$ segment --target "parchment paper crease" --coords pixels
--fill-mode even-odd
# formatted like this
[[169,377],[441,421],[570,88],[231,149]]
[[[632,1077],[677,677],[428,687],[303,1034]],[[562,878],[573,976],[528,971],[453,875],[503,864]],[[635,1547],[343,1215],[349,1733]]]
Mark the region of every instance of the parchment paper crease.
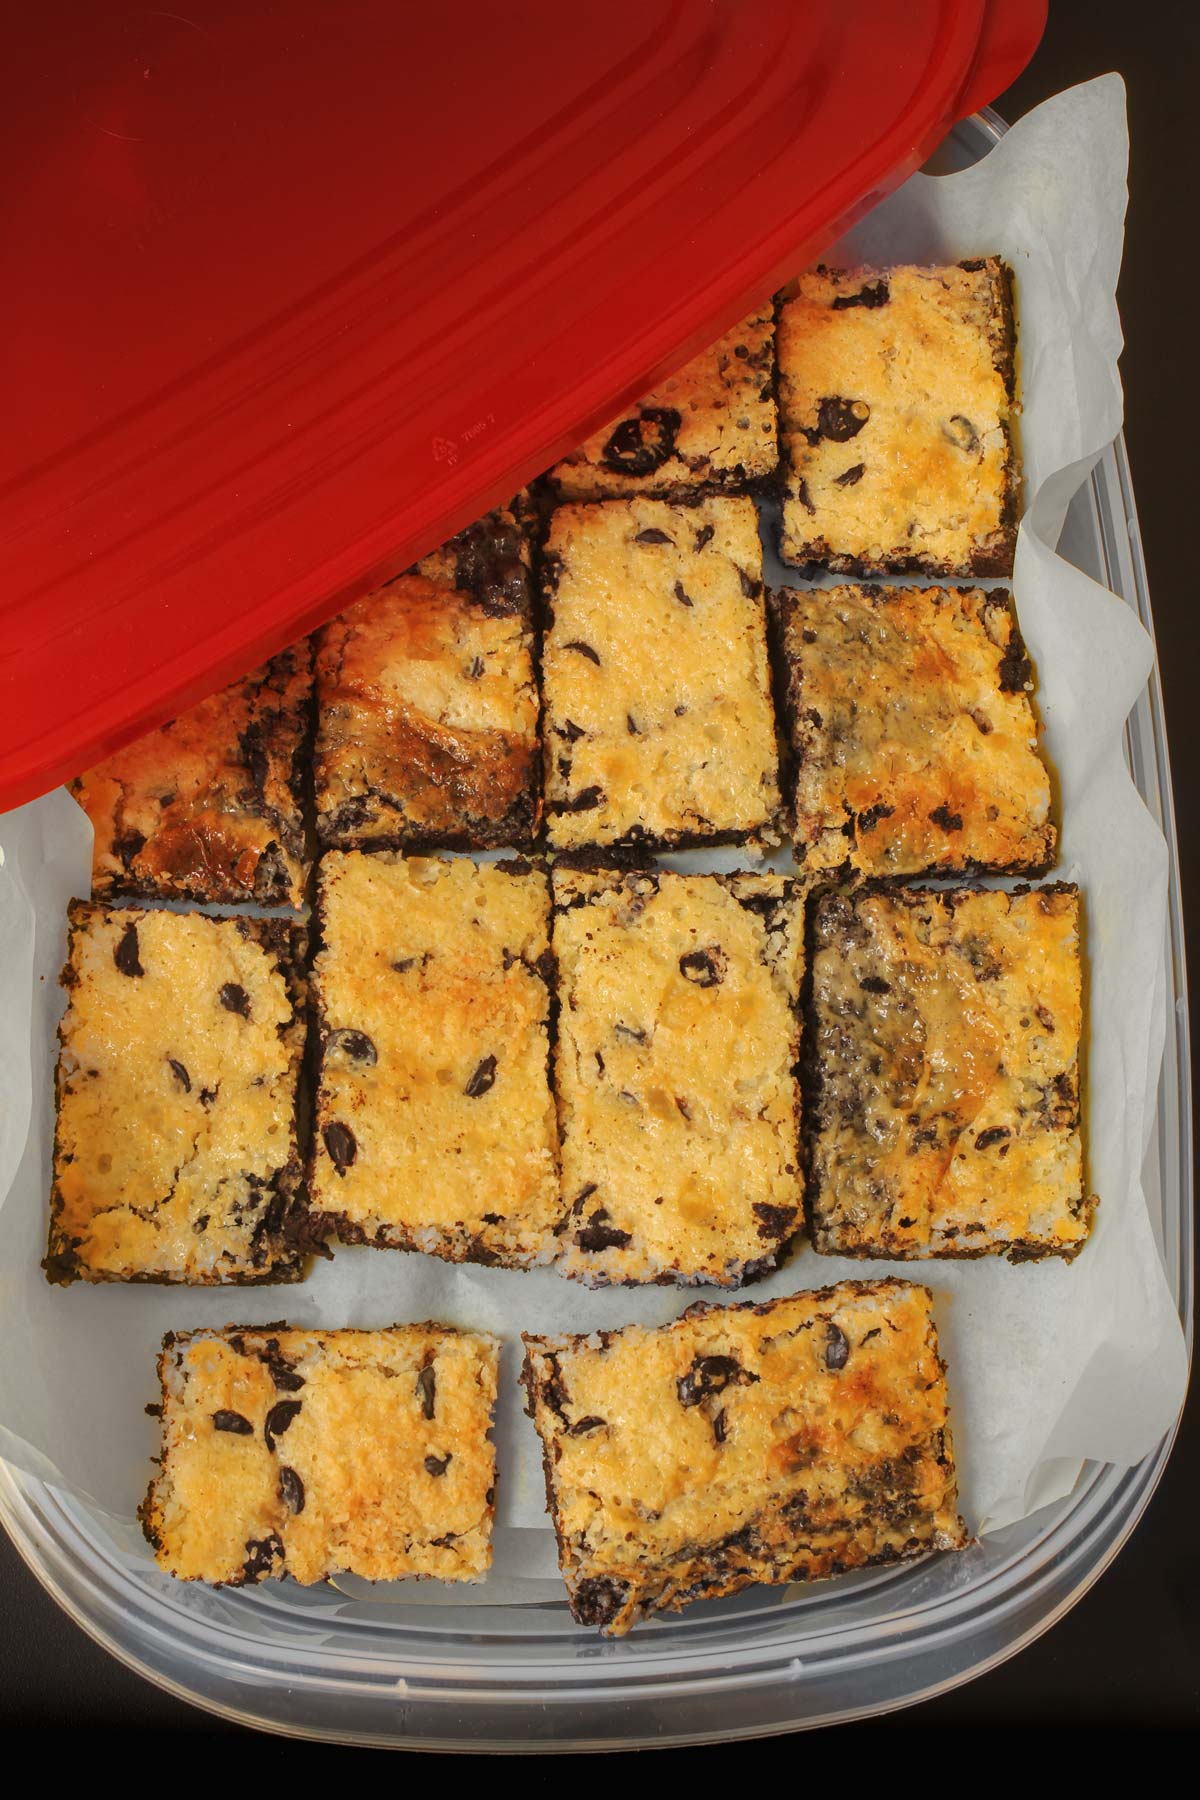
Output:
[[[1087,1087],[1091,1182],[1102,1198],[1094,1238],[1074,1265],[846,1265],[805,1252],[754,1292],[755,1299],[875,1271],[908,1274],[933,1286],[950,1374],[965,1516],[980,1531],[1010,1522],[1071,1488],[1081,1458],[1134,1462],[1153,1446],[1175,1417],[1187,1378],[1183,1336],[1159,1262],[1141,1183],[1165,1028],[1166,844],[1135,792],[1122,756],[1123,723],[1151,669],[1152,645],[1127,607],[1054,554],[1068,501],[1121,422],[1115,287],[1122,241],[1127,146],[1122,83],[1112,75],[1057,97],[1023,120],[981,164],[951,177],[916,176],[862,221],[827,261],[933,260],[1000,252],[1015,267],[1019,305],[1027,511],[1021,530],[1014,584],[1019,617],[1039,672],[1039,703],[1063,804],[1062,872],[1085,889],[1091,984]],[[286,1317],[295,1324],[375,1324],[432,1317],[493,1329],[506,1337],[497,1566],[485,1594],[509,1597],[555,1567],[532,1428],[521,1414],[515,1380],[519,1328],[574,1329],[671,1318],[698,1295],[661,1290],[591,1293],[544,1271],[459,1270],[420,1256],[341,1250],[300,1288],[210,1291],[108,1286],[51,1290],[41,1273],[53,1122],[52,1073],[67,899],[88,890],[91,828],[62,791],[0,819],[0,1251],[0,1450],[14,1462],[128,1519],[145,1487],[155,1431],[141,1409],[154,1395],[154,1356],[166,1328]]]

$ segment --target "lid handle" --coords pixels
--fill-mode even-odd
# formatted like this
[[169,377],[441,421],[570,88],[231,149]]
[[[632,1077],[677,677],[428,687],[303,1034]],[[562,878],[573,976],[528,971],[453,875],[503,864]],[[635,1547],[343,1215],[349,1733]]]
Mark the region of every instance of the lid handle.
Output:
[[1029,61],[1043,34],[1047,20],[1048,0],[987,0],[975,61],[961,96],[959,116],[964,117],[990,103],[1019,75]]

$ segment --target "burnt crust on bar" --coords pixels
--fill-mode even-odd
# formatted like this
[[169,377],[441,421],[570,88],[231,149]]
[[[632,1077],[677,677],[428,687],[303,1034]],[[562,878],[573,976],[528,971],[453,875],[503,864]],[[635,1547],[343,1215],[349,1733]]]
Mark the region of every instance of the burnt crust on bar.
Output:
[[539,824],[538,692],[533,663],[534,631],[530,539],[511,509],[502,509],[481,519],[403,574],[347,610],[316,634],[317,731],[315,774],[318,837],[325,848],[481,849],[532,843]]
[[388,852],[333,852],[321,860],[317,885],[318,950],[312,978],[319,1069],[308,1179],[314,1230],[346,1242],[434,1254],[448,1261],[526,1267],[553,1259],[560,1213],[555,1113],[549,1078],[553,962],[549,942],[549,891],[545,871],[521,860],[479,865],[464,859],[404,857]]
[[304,830],[304,768],[311,728],[312,657],[307,641],[300,641],[227,688],[117,752],[73,781],[70,790],[91,819],[95,833],[92,887],[96,898],[184,899],[202,903],[301,906],[310,865]]
[[644,498],[565,506],[555,511],[542,561],[547,623],[543,653],[545,795],[548,837],[555,851],[594,847],[675,848],[747,841],[773,843],[779,806],[775,731],[766,640],[760,539],[755,505],[745,497],[712,499],[688,506]]
[[773,308],[767,304],[654,388],[620,418],[609,422],[548,472],[544,486],[558,500],[618,498],[640,493],[678,501],[713,493],[746,491],[772,475],[778,462],[778,415],[775,382],[775,340]]
[[869,884],[856,892],[823,894],[811,909],[805,1045],[806,1202],[812,1247],[822,1254],[892,1258],[1007,1256],[1011,1262],[1077,1255],[1088,1239],[1097,1203],[1085,1187],[1080,1112],[1082,993],[1079,892],[1071,883],[1052,883],[1038,888],[925,890]]
[[75,900],[69,908],[69,952],[61,979],[71,998],[59,1031],[56,1124],[48,1251],[42,1267],[53,1284],[77,1280],[249,1285],[299,1280],[313,1243],[300,1189],[301,1160],[296,1111],[305,1033],[304,931],[286,921],[119,908]]
[[1016,332],[1011,269],[991,256],[943,268],[901,267],[876,272],[817,269],[800,279],[781,305],[778,344],[784,475],[782,557],[790,564],[857,576],[906,573],[952,576],[1011,576],[1020,504],[1020,474],[1014,442]]
[[494,1338],[428,1322],[379,1330],[299,1330],[280,1324],[168,1333],[158,1360],[161,1430],[159,1465],[138,1515],[161,1568],[179,1579],[235,1588],[284,1575],[305,1585],[348,1572],[372,1581],[414,1576],[470,1581],[490,1567],[496,1472],[491,1430],[497,1387],[498,1343]]
[[547,1499],[572,1612],[578,1622],[617,1637],[648,1616],[738,1591],[751,1583],[810,1580],[963,1546],[968,1538],[958,1512],[945,1380],[928,1289],[897,1280],[851,1282],[758,1305],[693,1306],[674,1325],[552,1337],[524,1336],[526,1406],[542,1440]]
[[1038,726],[1032,702],[1033,671],[1008,594],[1002,590],[845,586],[804,592],[788,590],[772,595],[773,636],[781,673],[781,707],[788,743],[787,789],[796,854],[806,874],[881,877],[975,873],[1042,874],[1052,866],[1057,849],[1049,776],[1038,751]]
[[555,1056],[564,1214],[559,1227],[560,1271],[590,1285],[700,1283],[734,1287],[772,1270],[802,1222],[798,1072],[804,912],[797,883],[773,874],[683,875],[664,870],[582,872],[555,868],[553,940],[561,1005]]

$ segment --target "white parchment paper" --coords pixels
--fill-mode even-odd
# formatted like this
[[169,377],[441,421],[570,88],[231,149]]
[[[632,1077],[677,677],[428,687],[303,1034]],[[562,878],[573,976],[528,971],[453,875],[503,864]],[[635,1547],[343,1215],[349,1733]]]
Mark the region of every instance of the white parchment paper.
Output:
[[[907,1273],[933,1287],[951,1384],[964,1513],[975,1530],[999,1527],[1069,1490],[1083,1458],[1132,1463],[1156,1443],[1179,1409],[1187,1376],[1183,1338],[1157,1254],[1141,1184],[1165,1028],[1166,845],[1135,792],[1122,756],[1123,723],[1151,669],[1152,646],[1128,608],[1054,554],[1067,503],[1121,423],[1115,286],[1122,241],[1126,147],[1123,85],[1111,76],[1059,96],[1025,119],[976,167],[948,178],[918,175],[866,217],[828,260],[875,262],[950,259],[999,252],[1015,267],[1019,303],[1026,501],[1014,582],[1018,614],[1039,673],[1038,699],[1063,806],[1061,873],[1084,887],[1091,983],[1086,1085],[1091,1183],[1102,1199],[1093,1239],[1075,1264],[845,1264],[804,1251],[753,1293],[756,1299],[871,1273]],[[482,1597],[511,1598],[554,1574],[534,1432],[521,1413],[516,1381],[519,1329],[575,1329],[669,1320],[697,1297],[695,1291],[589,1292],[550,1273],[457,1269],[424,1257],[344,1249],[297,1288],[211,1291],[112,1286],[51,1289],[41,1274],[53,1123],[52,1077],[67,899],[88,892],[90,826],[61,790],[0,820],[0,1205],[0,1451],[18,1465],[129,1519],[147,1482],[156,1429],[141,1410],[155,1396],[154,1357],[166,1329],[286,1318],[295,1325],[372,1325],[432,1317],[497,1331],[506,1341],[499,1437],[501,1468],[496,1566]]]

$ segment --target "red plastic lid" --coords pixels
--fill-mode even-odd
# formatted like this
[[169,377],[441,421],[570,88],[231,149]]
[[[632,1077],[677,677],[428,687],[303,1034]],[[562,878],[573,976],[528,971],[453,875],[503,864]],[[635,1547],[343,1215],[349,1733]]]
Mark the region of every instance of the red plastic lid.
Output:
[[9,267],[0,288],[4,431],[0,432],[0,805],[29,799],[234,678],[506,496],[769,295],[861,211],[920,164],[955,120],[986,102],[1015,76],[1041,36],[1046,0],[440,0],[191,0],[182,13],[85,0],[16,9],[8,23],[4,235]]

